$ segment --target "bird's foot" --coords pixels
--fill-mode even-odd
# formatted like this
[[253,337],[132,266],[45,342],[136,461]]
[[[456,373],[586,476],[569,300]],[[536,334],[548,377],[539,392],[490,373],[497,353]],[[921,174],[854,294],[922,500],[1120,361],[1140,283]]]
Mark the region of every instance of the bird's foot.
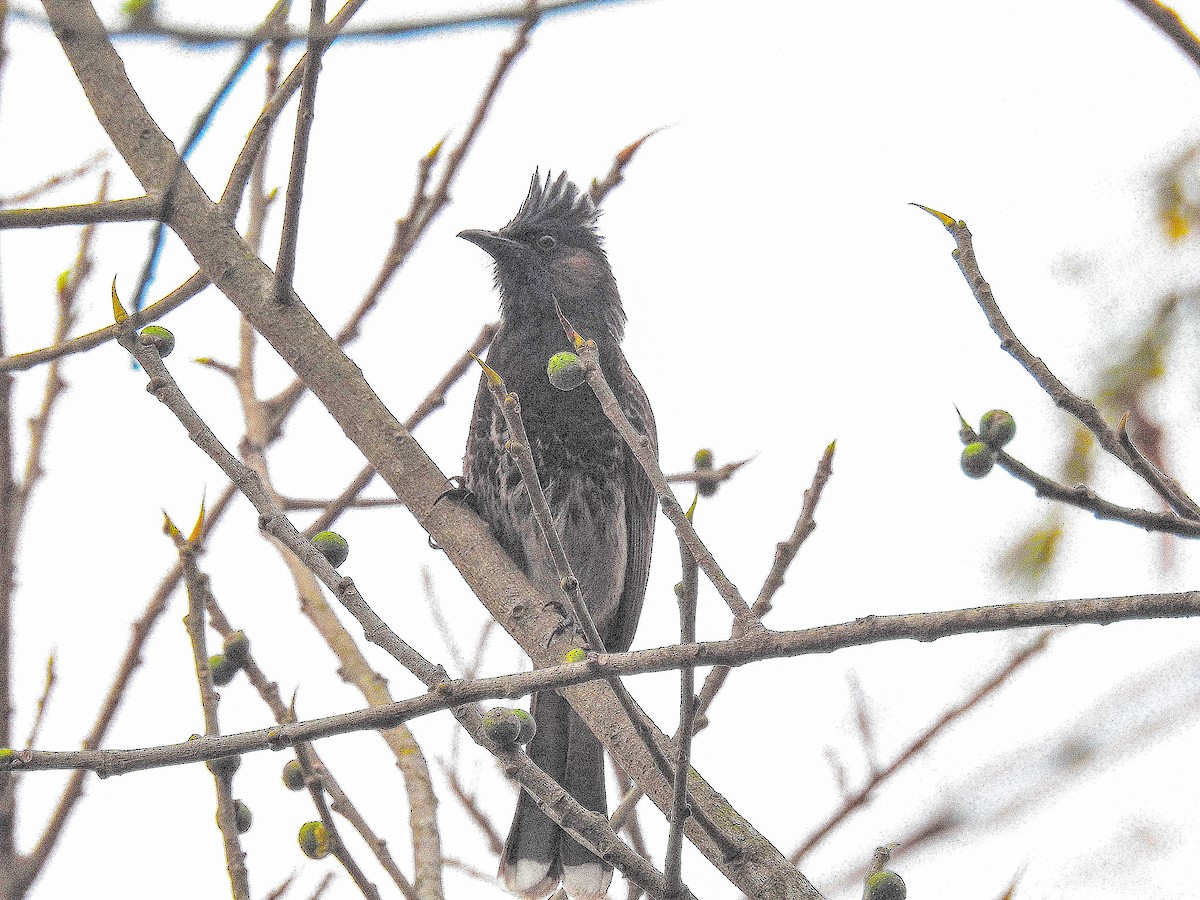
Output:
[[447,480],[452,484],[438,496],[435,503],[445,498],[454,500],[470,507],[478,513],[477,495],[466,486],[464,476],[454,475]]
[[562,620],[554,629],[548,637],[546,643],[547,649],[559,635],[572,631],[580,637],[580,646],[586,651],[592,649],[586,644],[586,633],[563,602],[555,600],[545,602],[542,610],[552,610],[558,613]]
[[[445,498],[454,500],[468,507],[478,515],[480,515],[477,495],[465,486],[464,476],[457,475],[449,477],[452,486],[443,491],[435,500],[435,504]],[[433,549],[438,550],[442,549],[430,535],[428,539],[429,546]]]

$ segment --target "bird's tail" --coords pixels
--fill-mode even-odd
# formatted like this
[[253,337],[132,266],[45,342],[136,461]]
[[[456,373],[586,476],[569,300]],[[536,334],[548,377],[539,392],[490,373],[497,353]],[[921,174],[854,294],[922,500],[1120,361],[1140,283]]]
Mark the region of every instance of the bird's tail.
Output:
[[[569,896],[575,900],[597,900],[605,896],[612,877],[612,868],[564,832],[539,809],[531,796],[522,790],[501,861],[500,874],[507,888],[527,900],[540,900],[550,894],[561,880]],[[607,811],[602,746],[565,700],[552,691],[534,694],[531,709],[538,729],[527,749],[532,759],[571,794],[584,807],[604,815]]]

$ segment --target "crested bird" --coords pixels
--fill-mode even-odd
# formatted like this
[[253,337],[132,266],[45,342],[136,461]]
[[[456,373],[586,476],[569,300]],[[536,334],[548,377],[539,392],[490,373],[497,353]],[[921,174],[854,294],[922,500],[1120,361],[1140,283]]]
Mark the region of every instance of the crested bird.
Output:
[[[561,324],[558,309],[581,336],[597,341],[603,373],[626,416],[658,452],[655,422],[647,397],[620,349],[626,315],[596,225],[598,212],[591,199],[563,174],[542,180],[536,172],[516,217],[498,231],[467,230],[458,234],[493,257],[502,319],[486,361],[517,394],[537,471],[567,557],[606,650],[620,653],[631,646],[645,596],[656,512],[655,495],[648,478],[586,385],[565,393],[549,384],[546,361],[556,353],[574,349]],[[532,516],[530,498],[515,461],[505,450],[506,425],[485,383],[481,378],[465,452],[464,481],[476,507],[515,562],[544,595],[562,597],[562,586],[547,545]],[[503,852],[499,872],[508,889],[526,899],[546,897],[560,882],[574,900],[594,900],[607,894],[612,867],[564,832],[522,791]],[[532,759],[586,808],[607,815],[602,745],[567,702],[553,690],[534,694],[530,708],[538,729],[527,749]]]

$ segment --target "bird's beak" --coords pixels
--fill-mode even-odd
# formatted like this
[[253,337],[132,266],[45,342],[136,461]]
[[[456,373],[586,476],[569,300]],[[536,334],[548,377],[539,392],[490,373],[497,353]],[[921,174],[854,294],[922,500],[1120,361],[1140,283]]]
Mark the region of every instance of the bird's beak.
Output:
[[513,262],[519,257],[523,249],[522,245],[493,231],[477,229],[469,229],[460,232],[457,236],[477,245],[491,256],[498,262]]

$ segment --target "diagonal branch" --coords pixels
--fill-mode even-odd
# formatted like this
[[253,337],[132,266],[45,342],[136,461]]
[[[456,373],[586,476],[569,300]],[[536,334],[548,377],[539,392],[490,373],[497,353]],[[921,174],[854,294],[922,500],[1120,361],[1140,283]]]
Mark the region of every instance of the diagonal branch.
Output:
[[[460,503],[444,498],[448,480],[374,393],[355,367],[294,294],[284,305],[273,301],[273,276],[234,230],[223,210],[211,202],[186,166],[179,169],[177,153],[136,94],[94,8],[80,0],[42,0],[59,40],[102,126],[147,192],[161,190],[177,170],[176,199],[169,210],[170,224],[202,269],[298,374],[459,570],[469,586],[536,662],[542,666],[566,652],[561,639],[545,647],[542,637],[552,630],[552,612],[541,609],[545,599],[516,567],[481,520]],[[695,800],[743,851],[732,857],[690,818],[686,834],[738,887],[772,899],[821,896],[772,845],[696,773]],[[595,683],[565,689],[562,693],[635,779],[647,785],[647,794],[661,808],[669,808],[672,791],[651,757],[636,745],[619,746],[610,729],[620,707],[607,684]],[[593,823],[580,808],[578,821],[591,839],[612,834],[606,822]],[[477,722],[460,712],[469,733],[483,739]],[[539,777],[520,761],[515,774],[523,779]],[[370,626],[369,638],[391,644],[391,638]],[[335,580],[333,585],[346,600],[354,588]],[[670,741],[656,730],[655,739],[666,749]]]

